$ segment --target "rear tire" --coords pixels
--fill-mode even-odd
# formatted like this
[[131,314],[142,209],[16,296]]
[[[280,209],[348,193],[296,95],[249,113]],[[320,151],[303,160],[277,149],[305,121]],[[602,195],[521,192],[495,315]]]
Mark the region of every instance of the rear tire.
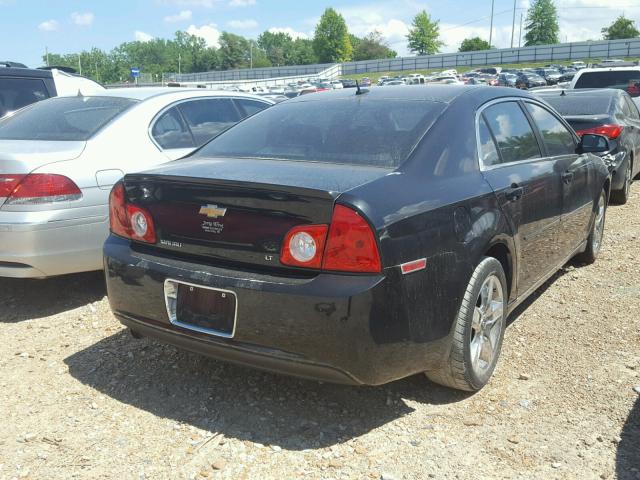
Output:
[[425,373],[430,380],[445,386],[464,391],[478,391],[487,384],[492,375],[498,360],[505,331],[507,307],[507,281],[501,263],[493,257],[484,257],[474,271],[469,282],[460,308],[453,327],[450,352],[441,369]]
[[613,190],[610,197],[612,202],[622,205],[627,203],[630,195],[630,189],[632,181],[632,164],[628,161],[625,172],[625,181],[622,189],[618,190]]
[[595,217],[587,241],[587,245],[585,251],[577,256],[578,260],[588,264],[594,263],[601,248],[603,238],[607,204],[606,199],[606,190],[602,190],[597,203],[595,206]]

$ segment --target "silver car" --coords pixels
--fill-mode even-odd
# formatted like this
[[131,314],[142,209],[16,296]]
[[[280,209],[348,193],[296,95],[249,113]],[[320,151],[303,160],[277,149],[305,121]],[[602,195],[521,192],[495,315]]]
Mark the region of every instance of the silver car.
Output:
[[248,94],[197,89],[153,88],[112,89],[92,96],[56,97],[28,106],[0,120],[0,277],[39,278],[76,272],[102,269],[102,245],[108,234],[108,196],[112,185],[126,173],[141,170],[185,156],[231,125],[273,104],[271,100]]

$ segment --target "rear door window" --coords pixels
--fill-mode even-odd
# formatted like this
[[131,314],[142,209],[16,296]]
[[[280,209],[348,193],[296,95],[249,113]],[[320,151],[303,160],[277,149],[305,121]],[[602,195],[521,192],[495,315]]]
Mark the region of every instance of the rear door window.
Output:
[[240,98],[235,99],[236,104],[240,107],[243,118],[250,116],[270,106],[268,103],[250,99]]
[[178,106],[188,125],[192,133],[196,146],[200,146],[207,142],[220,133],[241,120],[241,116],[230,98],[208,98],[204,99],[194,100],[182,103]]
[[8,113],[19,109],[30,104],[49,98],[49,94],[43,80],[31,78],[0,78],[0,118]]
[[195,144],[193,138],[180,113],[176,107],[172,107],[161,115],[154,124],[152,130],[152,136],[161,148],[165,150],[170,149],[191,148],[195,148]]
[[500,158],[493,138],[484,118],[480,116],[479,125],[480,158],[480,160],[484,166],[492,166],[500,163]]
[[574,154],[576,147],[573,135],[554,115],[544,108],[527,102],[526,106],[531,116],[536,124],[545,144],[548,156],[554,156]]
[[503,163],[507,163],[527,160],[541,157],[540,149],[536,137],[530,124],[520,106],[515,102],[503,102],[491,106],[485,109],[483,114],[490,129],[497,142]]

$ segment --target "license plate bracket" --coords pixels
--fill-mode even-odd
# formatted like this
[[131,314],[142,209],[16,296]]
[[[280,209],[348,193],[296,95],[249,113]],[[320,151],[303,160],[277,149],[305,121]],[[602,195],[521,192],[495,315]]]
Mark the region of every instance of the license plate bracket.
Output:
[[199,285],[181,281],[168,279],[164,285],[165,298],[169,319],[172,324],[189,330],[221,337],[232,338],[235,332],[237,309],[237,296],[233,291]]

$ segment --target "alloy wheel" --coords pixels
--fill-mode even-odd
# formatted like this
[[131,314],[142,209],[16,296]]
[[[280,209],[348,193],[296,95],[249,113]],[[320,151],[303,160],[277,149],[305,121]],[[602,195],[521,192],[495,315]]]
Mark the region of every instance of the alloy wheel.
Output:
[[593,235],[593,250],[596,254],[598,252],[601,246],[604,230],[604,223],[606,204],[605,198],[604,194],[601,194],[598,204],[594,226]]
[[497,275],[490,275],[485,280],[480,289],[473,314],[470,343],[471,365],[476,374],[482,374],[488,370],[493,363],[494,358],[498,352],[503,325],[504,307],[503,287]]

